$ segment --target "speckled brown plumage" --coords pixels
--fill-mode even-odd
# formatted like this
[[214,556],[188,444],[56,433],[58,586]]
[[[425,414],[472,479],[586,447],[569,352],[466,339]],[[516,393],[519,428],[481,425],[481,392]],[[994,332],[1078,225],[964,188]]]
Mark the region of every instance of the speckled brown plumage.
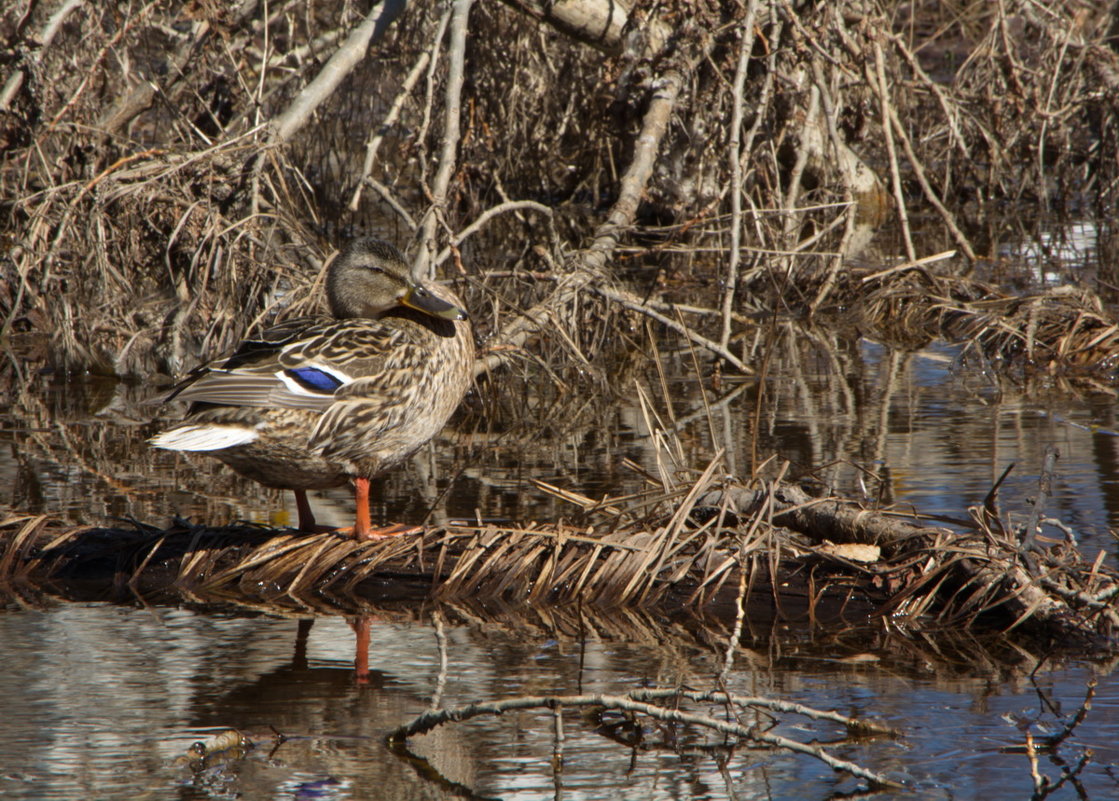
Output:
[[337,486],[352,478],[357,481],[359,512],[355,535],[369,537],[367,497],[360,495],[371,479],[410,456],[441,429],[469,387],[473,360],[473,333],[458,298],[448,288],[411,281],[403,257],[389,244],[373,239],[357,239],[348,246],[328,270],[326,286],[333,317],[288,320],[243,343],[233,355],[195,370],[171,395],[192,402],[185,421],[151,440],[159,448],[208,452],[242,474],[270,487],[296,490],[300,506],[300,528],[311,528],[304,491]]

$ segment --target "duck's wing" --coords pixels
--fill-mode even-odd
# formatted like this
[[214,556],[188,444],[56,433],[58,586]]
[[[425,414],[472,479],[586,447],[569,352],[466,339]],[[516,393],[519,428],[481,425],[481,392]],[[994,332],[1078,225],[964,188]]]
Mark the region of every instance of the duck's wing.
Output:
[[372,320],[312,321],[302,327],[291,322],[265,331],[260,337],[244,342],[230,358],[198,369],[172,393],[171,397],[203,404],[299,409],[322,412],[334,402],[339,391],[354,382],[379,372],[393,351],[406,337],[401,331]]
[[287,345],[331,322],[330,318],[316,317],[301,317],[284,321],[265,329],[259,334],[242,341],[231,355],[223,356],[198,366],[189,372],[185,378],[175,385],[162,401],[169,402],[176,399],[183,400],[191,399],[190,388],[213,371],[220,370],[228,371],[243,366],[249,367],[265,363]]

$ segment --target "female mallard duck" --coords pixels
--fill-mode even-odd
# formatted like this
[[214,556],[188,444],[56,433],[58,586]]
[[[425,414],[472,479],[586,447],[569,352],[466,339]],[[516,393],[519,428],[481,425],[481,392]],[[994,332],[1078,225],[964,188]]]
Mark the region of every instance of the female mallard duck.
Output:
[[232,355],[198,368],[167,397],[193,401],[185,421],[149,440],[161,449],[211,453],[241,474],[270,487],[295,491],[301,530],[315,530],[305,491],[338,486],[353,478],[357,508],[354,538],[375,540],[395,532],[370,527],[369,480],[407,458],[439,432],[470,385],[474,350],[472,330],[460,300],[447,288],[415,281],[401,255],[392,245],[371,237],[352,240],[328,269],[325,289],[333,317],[301,318],[283,322],[242,343]]

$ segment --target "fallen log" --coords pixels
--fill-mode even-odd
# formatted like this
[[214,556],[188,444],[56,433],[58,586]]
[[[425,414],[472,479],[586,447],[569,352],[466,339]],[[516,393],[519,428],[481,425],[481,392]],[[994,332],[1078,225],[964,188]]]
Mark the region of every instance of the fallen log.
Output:
[[306,606],[336,606],[345,597],[455,600],[467,598],[550,606],[575,602],[601,609],[654,608],[733,617],[740,608],[748,614],[807,619],[814,623],[882,619],[895,628],[1005,630],[1074,649],[1114,651],[1119,623],[1119,577],[1099,559],[1089,562],[1071,542],[1048,542],[1048,547],[1024,555],[1013,533],[993,528],[977,510],[969,526],[933,525],[915,514],[870,508],[835,496],[816,497],[791,482],[719,483],[710,468],[691,486],[625,501],[597,500],[539,483],[538,487],[582,508],[572,524],[508,526],[452,525],[366,544],[331,533],[311,535],[256,526],[204,527],[178,521],[168,529],[140,526],[129,529],[67,527],[45,516],[13,515],[0,522],[0,582],[45,587],[91,583],[105,596],[169,594],[201,600],[246,599],[256,603],[296,602]]

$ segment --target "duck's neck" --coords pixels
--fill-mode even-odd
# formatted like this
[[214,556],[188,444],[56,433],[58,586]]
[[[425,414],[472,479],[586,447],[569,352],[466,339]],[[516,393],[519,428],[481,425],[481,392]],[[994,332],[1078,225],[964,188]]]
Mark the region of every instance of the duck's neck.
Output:
[[403,306],[396,306],[382,313],[378,318],[383,319],[387,318],[408,320],[428,330],[437,336],[448,338],[455,336],[456,330],[454,322],[443,318],[437,318],[411,308]]

